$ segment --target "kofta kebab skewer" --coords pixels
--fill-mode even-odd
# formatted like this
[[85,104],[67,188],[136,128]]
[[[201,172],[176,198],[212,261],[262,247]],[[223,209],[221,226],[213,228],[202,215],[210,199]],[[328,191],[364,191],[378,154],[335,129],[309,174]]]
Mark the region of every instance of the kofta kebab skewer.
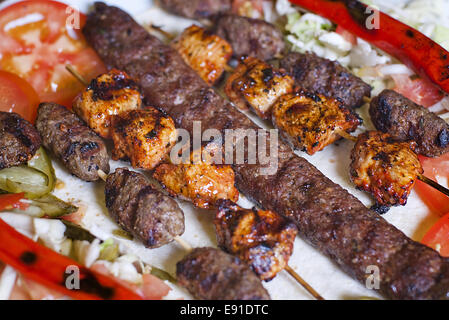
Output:
[[[225,92],[231,101],[241,110],[251,109],[257,116],[264,120],[271,120],[286,141],[295,149],[299,149],[312,155],[342,137],[353,140],[349,132],[355,131],[361,123],[361,118],[351,109],[372,101],[369,97],[370,88],[359,79],[352,76],[351,92],[358,97],[349,97],[333,89],[324,96],[320,94],[313,94],[306,90],[296,94],[295,82],[313,91],[322,92],[313,78],[304,71],[312,65],[319,63],[326,65],[327,72],[344,75],[345,79],[350,77],[344,68],[335,63],[329,62],[312,54],[289,53],[280,63],[293,74],[301,74],[294,70],[302,70],[302,79],[294,79],[283,69],[276,69],[267,63],[255,57],[243,57],[226,82]],[[417,178],[449,196],[449,190],[423,175],[421,166],[416,154],[410,148],[414,149],[414,145],[393,142],[386,136],[371,134],[369,141],[374,144],[379,152],[383,152],[387,157],[381,158],[359,150],[353,150],[352,181],[360,188],[374,195],[378,204],[373,207],[379,212],[384,211],[387,207],[398,204],[405,205],[409,194]],[[180,53],[186,63],[190,66],[209,84],[213,84],[217,79],[211,81],[204,73],[204,65],[210,65],[210,57],[214,56],[214,61],[221,61],[221,64],[217,63],[207,72],[220,76],[225,71],[229,71],[228,63],[232,50],[228,42],[198,26],[191,26],[172,42],[172,46]],[[230,49],[218,51],[209,46],[210,43],[219,43],[221,48]],[[395,165],[394,176],[383,167],[390,168]],[[328,81],[340,82],[338,77],[333,78],[331,74]],[[336,94],[338,99],[329,98],[331,94]],[[233,16],[226,19],[246,19]],[[360,172],[365,178],[357,177]],[[371,166],[366,168],[365,165],[370,162]],[[375,174],[380,176],[376,178],[371,178]],[[313,76],[317,71],[310,72]]]
[[379,210],[394,205],[405,205],[409,194],[417,178],[449,196],[449,190],[440,185],[423,175],[423,170],[417,155],[414,151],[417,144],[406,139],[399,141],[387,133],[373,132],[361,135],[359,139],[351,137],[350,132],[355,131],[362,121],[354,110],[343,105],[339,100],[327,97],[294,87],[292,78],[281,70],[274,68],[265,62],[255,58],[249,57],[242,60],[236,70],[228,79],[225,86],[225,91],[230,100],[241,109],[250,109],[264,120],[271,120],[274,126],[279,129],[282,137],[293,149],[301,150],[311,155],[325,148],[342,137],[357,141],[351,155],[351,178],[357,187],[374,195],[377,202],[375,208]]
[[[217,223],[221,220],[216,219],[216,230],[222,230],[219,240],[220,247],[246,261],[256,272],[262,280],[268,281],[275,277],[278,272],[284,269],[312,295],[318,300],[324,299],[294,271],[288,264],[288,260],[293,250],[293,243],[296,236],[296,227],[284,218],[270,211],[252,210],[246,210],[238,207],[231,200],[235,201],[239,198],[234,186],[232,168],[225,166],[216,166],[204,164],[189,166],[185,176],[179,175],[179,171],[183,165],[162,164],[157,167],[153,176],[166,187],[171,195],[178,196],[191,201],[197,206],[207,209],[213,207],[215,200],[202,194],[197,193],[193,196],[183,195],[181,190],[186,190],[190,187],[178,187],[184,185],[182,180],[195,174],[195,170],[199,170],[196,175],[209,179],[205,184],[210,188],[210,179],[218,179],[225,184],[230,184],[232,188],[225,188],[213,183],[214,190],[209,190],[218,199],[228,199],[227,206],[232,206],[234,210],[227,210],[225,224]],[[172,238],[188,251],[192,247],[177,235]],[[88,83],[69,65],[66,69],[83,82]],[[230,224],[229,220],[238,213],[246,213],[244,220],[234,217],[234,223]],[[79,112],[87,106],[82,107],[80,101],[74,103],[74,108]],[[103,180],[108,181],[108,175],[99,169],[98,174]],[[222,180],[232,170],[232,179]],[[97,80],[93,80],[94,85],[90,84],[88,88],[94,87]],[[216,169],[204,175],[205,170]],[[270,245],[270,254],[265,248]],[[247,232],[249,225],[253,231]],[[84,102],[89,103],[85,96]],[[227,207],[222,206],[222,212]],[[196,157],[194,152],[191,157]],[[238,246],[234,245],[237,240]],[[98,132],[105,134],[102,130]],[[85,119],[88,123],[90,119]]]

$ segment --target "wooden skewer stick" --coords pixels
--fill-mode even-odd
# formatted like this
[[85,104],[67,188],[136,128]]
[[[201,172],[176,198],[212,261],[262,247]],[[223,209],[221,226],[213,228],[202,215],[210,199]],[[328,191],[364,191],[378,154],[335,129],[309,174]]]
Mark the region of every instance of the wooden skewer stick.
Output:
[[418,179],[432,187],[449,197],[449,189],[446,188],[442,186],[436,182],[429,178],[423,175],[419,175],[418,178]]
[[87,87],[89,84],[88,82],[80,73],[76,71],[72,65],[68,64],[67,66],[66,64],[66,70],[67,70],[81,83],[85,86]]
[[363,100],[365,103],[370,103],[372,99],[370,97],[365,96],[364,95]]
[[155,24],[151,24],[147,27],[151,30],[153,30],[159,33],[169,40],[170,41],[174,39],[175,37],[174,35],[164,30],[159,26],[153,25]]
[[286,271],[298,282],[316,299],[319,300],[326,300],[317,292],[301,277],[297,274],[295,270],[293,270],[288,264],[285,268]]

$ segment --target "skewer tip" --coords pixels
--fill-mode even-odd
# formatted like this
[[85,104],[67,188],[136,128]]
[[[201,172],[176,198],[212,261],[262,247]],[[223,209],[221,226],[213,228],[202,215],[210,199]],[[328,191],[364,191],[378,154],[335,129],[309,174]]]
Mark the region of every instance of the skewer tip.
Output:
[[297,281],[317,300],[325,300],[323,297],[300,276],[296,272],[296,271],[292,269],[288,264],[285,268],[286,271]]
[[99,177],[104,181],[106,181],[108,176],[103,170],[99,169],[97,172]]

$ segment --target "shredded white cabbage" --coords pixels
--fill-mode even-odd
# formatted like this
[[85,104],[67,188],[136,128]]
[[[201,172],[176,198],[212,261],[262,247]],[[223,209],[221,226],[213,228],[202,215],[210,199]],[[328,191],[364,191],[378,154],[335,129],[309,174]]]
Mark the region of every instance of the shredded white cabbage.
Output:
[[[303,52],[310,51],[321,57],[339,62],[372,86],[373,90],[372,94],[376,95],[386,88],[392,88],[394,84],[390,75],[399,74],[413,75],[414,72],[360,38],[356,38],[358,42],[354,45],[335,32],[335,26],[328,20],[314,14],[306,12],[302,9],[294,6],[287,0],[276,0],[275,9],[279,15],[288,17],[285,28],[288,33],[285,38],[292,46],[293,51]],[[364,3],[374,6],[387,13],[395,18],[416,28],[449,50],[449,0],[435,0],[430,4],[428,0],[365,0]],[[445,102],[437,104],[437,108],[449,110]]]

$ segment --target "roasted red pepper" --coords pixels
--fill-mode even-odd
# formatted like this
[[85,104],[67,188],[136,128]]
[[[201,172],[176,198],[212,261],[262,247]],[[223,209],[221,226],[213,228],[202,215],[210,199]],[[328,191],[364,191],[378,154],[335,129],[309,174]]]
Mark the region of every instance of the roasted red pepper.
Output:
[[[85,300],[111,299],[120,300],[140,300],[142,297],[129,290],[111,278],[90,270],[80,265],[76,262],[51,250],[24,236],[0,219],[0,260],[14,268],[25,277],[73,298]],[[71,290],[66,287],[66,280],[68,276],[72,275],[72,269],[66,269],[70,266],[78,267],[80,288]]]
[[411,68],[418,74],[429,79],[445,92],[449,94],[449,52],[432,40],[413,28],[394,19],[386,14],[380,12],[378,18],[378,24],[379,28],[371,28],[376,24],[368,24],[369,28],[367,26],[367,21],[372,23],[373,14],[373,10],[367,10],[367,5],[355,0],[290,0],[290,2],[330,20],[345,29],[376,46],[382,50],[395,57]]

